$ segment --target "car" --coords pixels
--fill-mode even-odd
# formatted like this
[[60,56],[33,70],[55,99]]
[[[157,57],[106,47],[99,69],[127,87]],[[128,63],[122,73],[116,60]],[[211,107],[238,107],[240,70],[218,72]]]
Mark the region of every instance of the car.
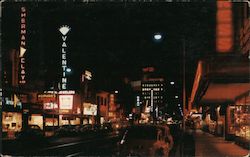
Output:
[[37,125],[28,125],[28,126],[23,128],[17,135],[17,140],[24,140],[28,141],[30,140],[34,141],[38,141],[44,138],[45,137],[44,134],[43,130]]
[[169,152],[172,149],[173,145],[173,139],[167,126],[153,125],[134,125],[136,126],[131,126],[127,128],[118,144],[118,150],[117,155],[122,156],[168,156]]
[[76,134],[75,129],[74,131],[75,127],[74,125],[64,125],[60,126],[55,132],[55,135],[58,136],[71,136]]

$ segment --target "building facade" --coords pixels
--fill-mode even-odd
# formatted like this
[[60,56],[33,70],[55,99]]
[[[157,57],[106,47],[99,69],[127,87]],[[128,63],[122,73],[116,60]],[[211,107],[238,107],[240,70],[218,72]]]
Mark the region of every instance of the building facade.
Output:
[[[250,120],[249,109],[249,100],[248,100],[250,88],[249,71],[249,41],[250,37],[249,30],[249,7],[247,3],[241,3],[237,4],[229,2],[217,1],[217,26],[217,35],[223,35],[223,33],[228,33],[227,35],[228,39],[217,39],[221,36],[216,36],[216,40],[221,42],[216,42],[216,55],[207,57],[207,58],[199,61],[196,72],[190,101],[190,105],[198,110],[202,107],[203,129],[217,136],[222,136],[227,140],[237,140],[238,143],[243,143],[242,145],[249,149],[249,130],[249,118]],[[225,19],[228,26],[226,30],[220,30],[221,24]]]

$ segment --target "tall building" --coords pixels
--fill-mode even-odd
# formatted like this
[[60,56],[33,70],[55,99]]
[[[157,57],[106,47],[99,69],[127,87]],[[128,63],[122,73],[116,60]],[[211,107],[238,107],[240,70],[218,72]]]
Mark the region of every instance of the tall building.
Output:
[[155,111],[155,116],[158,117],[161,115],[162,115],[162,110],[164,109],[165,99],[164,92],[165,94],[165,83],[163,78],[154,78],[150,79],[146,80],[148,81],[143,81],[141,87],[141,98],[143,102],[144,102],[146,106],[150,106],[150,108],[151,112]]
[[159,76],[158,74],[158,77],[154,67],[146,67],[148,68],[143,68],[143,76],[141,84],[141,98],[142,104],[146,105],[145,106],[145,110],[147,110],[147,108],[150,108],[150,112],[153,117],[157,118],[162,116],[164,112],[165,108],[165,98],[166,100],[165,93],[165,79]]

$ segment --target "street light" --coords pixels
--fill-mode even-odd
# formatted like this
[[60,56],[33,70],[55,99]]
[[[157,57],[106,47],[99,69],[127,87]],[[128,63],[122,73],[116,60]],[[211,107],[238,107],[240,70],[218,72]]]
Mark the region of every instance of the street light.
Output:
[[117,90],[115,92],[116,94],[119,93]]
[[173,81],[171,81],[170,84],[173,85],[176,83]]
[[153,36],[154,41],[159,42],[163,39],[163,37],[161,33],[155,33]]
[[69,73],[71,73],[72,69],[71,71],[71,68],[66,68],[66,72]]
[[159,40],[162,39],[162,35],[160,34],[155,34],[154,37],[155,40]]
[[179,98],[176,94],[175,98],[178,99]]

